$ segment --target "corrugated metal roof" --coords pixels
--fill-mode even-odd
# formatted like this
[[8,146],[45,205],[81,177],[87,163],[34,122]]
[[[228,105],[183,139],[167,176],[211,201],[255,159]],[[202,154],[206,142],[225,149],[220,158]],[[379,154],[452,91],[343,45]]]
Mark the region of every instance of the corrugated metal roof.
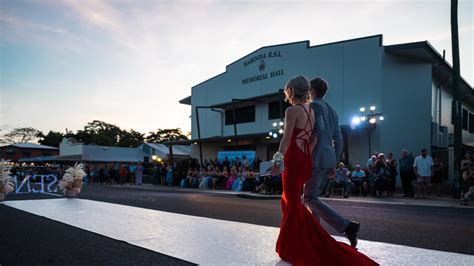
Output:
[[12,146],[20,148],[35,149],[53,149],[58,150],[58,148],[56,147],[48,146],[39,144],[31,143],[16,143],[18,144],[13,144],[2,146],[2,148],[5,147]]
[[149,157],[149,155],[143,151],[137,148],[133,148],[115,147],[105,146],[85,145],[83,148],[83,160],[88,161],[116,162],[143,162],[145,157]]
[[[191,152],[191,146],[187,145],[172,145],[172,151],[174,156],[190,156]],[[150,147],[154,149],[163,156],[165,156],[169,154],[169,149],[166,145],[157,143],[144,143],[144,145],[148,145]]]

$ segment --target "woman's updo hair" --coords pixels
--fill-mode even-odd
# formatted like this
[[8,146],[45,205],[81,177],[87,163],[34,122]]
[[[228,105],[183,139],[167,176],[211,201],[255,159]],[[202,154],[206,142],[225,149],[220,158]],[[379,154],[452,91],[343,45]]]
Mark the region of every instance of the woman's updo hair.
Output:
[[289,88],[293,88],[293,97],[301,100],[306,101],[310,99],[310,84],[307,78],[303,76],[297,76],[289,80],[285,86],[285,90]]

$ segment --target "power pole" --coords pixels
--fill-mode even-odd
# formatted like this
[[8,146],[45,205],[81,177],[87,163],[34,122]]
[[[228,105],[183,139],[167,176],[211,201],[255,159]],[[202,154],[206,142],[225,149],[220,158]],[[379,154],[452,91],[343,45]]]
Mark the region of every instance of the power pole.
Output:
[[455,162],[454,169],[455,177],[459,176],[459,172],[460,162],[462,158],[462,104],[460,86],[460,65],[459,46],[458,23],[458,0],[451,0],[451,37],[452,45],[453,67],[453,77],[452,82],[453,92],[453,103],[455,104],[454,129],[454,148]]

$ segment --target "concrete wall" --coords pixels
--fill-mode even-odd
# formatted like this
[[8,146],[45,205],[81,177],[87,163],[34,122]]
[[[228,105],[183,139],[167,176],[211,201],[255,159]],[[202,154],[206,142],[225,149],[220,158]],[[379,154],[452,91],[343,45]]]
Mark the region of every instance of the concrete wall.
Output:
[[[454,127],[451,120],[452,116],[452,101],[453,97],[451,84],[452,80],[450,79],[444,83],[441,87],[441,110],[439,110],[439,97],[437,89],[436,89],[443,80],[438,78],[433,78],[432,91],[432,102],[433,106],[432,111],[433,121],[439,124],[439,114],[441,111],[441,126],[445,126],[448,127],[448,133],[454,133]],[[467,131],[469,130],[463,130],[463,143],[474,143],[474,134]],[[470,113],[474,113],[474,105],[465,102],[463,104],[463,108],[467,109]]]
[[[360,105],[373,105],[380,106],[381,71],[381,36],[307,48],[309,43],[305,42],[263,48],[227,66],[226,72],[192,88],[192,102],[193,106],[192,115],[192,137],[197,138],[196,116],[194,106],[207,106],[231,101],[232,98],[243,99],[276,92],[284,87],[285,83],[291,78],[298,75],[304,75],[311,79],[318,76],[328,81],[330,88],[326,99],[336,110],[340,115],[340,124],[349,124],[353,116],[357,114]],[[267,132],[274,121],[268,120],[268,105],[265,103],[256,105],[256,118],[254,123],[237,124],[238,134],[246,134]],[[219,114],[210,110],[201,109],[199,113],[201,134],[201,138],[221,136],[221,119]],[[263,54],[267,54],[278,51],[282,57],[265,58],[265,71],[259,71],[259,62],[245,65],[251,58]],[[241,80],[267,72],[268,79],[243,84]],[[233,125],[224,126],[224,136],[233,135]],[[270,72],[282,69],[284,74],[276,77],[270,77]]]
[[397,159],[400,157],[401,149],[405,148],[417,155],[422,148],[430,149],[431,145],[431,125],[432,107],[431,94],[432,94],[431,77],[432,65],[428,63],[395,56],[386,53],[383,59],[383,74],[382,103],[385,120],[380,126],[381,132],[381,142],[380,151],[389,152],[393,152]]

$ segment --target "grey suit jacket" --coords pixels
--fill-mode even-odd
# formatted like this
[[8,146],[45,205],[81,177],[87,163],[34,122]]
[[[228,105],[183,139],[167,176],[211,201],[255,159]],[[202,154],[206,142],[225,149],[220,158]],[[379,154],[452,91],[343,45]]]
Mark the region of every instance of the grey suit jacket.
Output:
[[310,104],[315,116],[315,124],[313,132],[317,137],[317,143],[312,153],[313,163],[313,167],[322,168],[335,168],[339,160],[339,157],[342,151],[342,136],[338,121],[338,116],[334,109],[325,101],[323,99],[317,98]]

